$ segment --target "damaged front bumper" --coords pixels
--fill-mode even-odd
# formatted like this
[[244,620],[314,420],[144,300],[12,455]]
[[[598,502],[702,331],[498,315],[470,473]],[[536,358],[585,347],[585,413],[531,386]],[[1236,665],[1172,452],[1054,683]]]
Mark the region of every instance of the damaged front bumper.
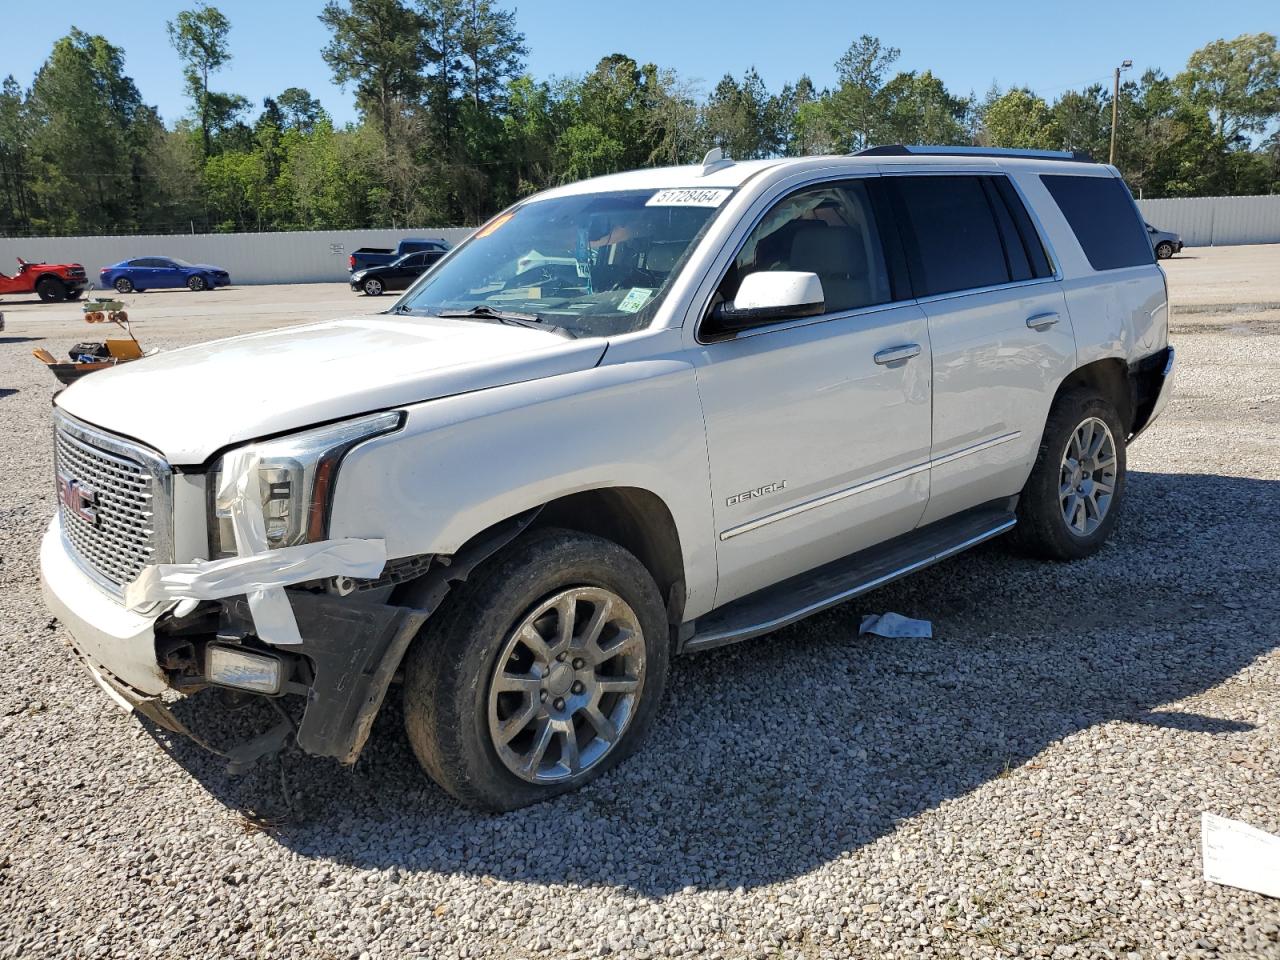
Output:
[[282,670],[281,697],[300,696],[305,704],[297,729],[281,709],[282,722],[256,739],[225,754],[236,771],[284,744],[291,733],[305,752],[351,764],[358,758],[402,656],[428,615],[426,610],[369,601],[357,593],[345,598],[307,589],[285,590],[303,642],[280,648],[264,644],[252,633],[253,623],[245,597],[203,602],[185,618],[173,616],[174,603],[164,603],[148,614],[132,612],[92,581],[72,558],[58,518],[53,519],[41,547],[42,587],[47,607],[69,631],[74,652],[111,699],[126,710],[134,710],[167,729],[205,743],[182,724],[160,697],[168,690],[190,693],[213,684],[204,671],[210,644],[232,645],[279,658]]

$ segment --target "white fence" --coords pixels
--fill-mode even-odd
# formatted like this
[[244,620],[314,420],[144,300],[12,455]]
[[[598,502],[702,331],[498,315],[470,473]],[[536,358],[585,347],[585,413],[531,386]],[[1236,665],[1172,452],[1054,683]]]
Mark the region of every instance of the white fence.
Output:
[[1178,233],[1186,245],[1197,246],[1280,243],[1280,195],[1245,197],[1218,197],[1139,200],[1138,204],[1147,221],[1159,229]]
[[[341,281],[347,277],[348,255],[361,246],[392,247],[404,237],[444,237],[455,244],[469,234],[469,228],[419,228],[345,231],[312,231],[269,233],[31,238],[0,238],[0,272],[8,272],[15,266],[15,256],[34,261],[82,263],[95,281],[101,267],[139,256],[173,256],[195,263],[209,263],[228,269],[235,284]],[[1138,200],[1144,217],[1155,226],[1178,233],[1189,246],[1280,242],[1280,196]]]
[[171,256],[193,263],[207,263],[228,269],[234,284],[287,283],[342,281],[348,276],[348,255],[361,246],[393,248],[400,239],[408,237],[443,237],[455,244],[472,232],[466,228],[419,228],[403,229],[266,233],[29,238],[0,238],[0,272],[11,273],[16,266],[15,258],[49,262],[77,262],[84,265],[91,279],[96,281],[100,268],[127,259],[144,256]]

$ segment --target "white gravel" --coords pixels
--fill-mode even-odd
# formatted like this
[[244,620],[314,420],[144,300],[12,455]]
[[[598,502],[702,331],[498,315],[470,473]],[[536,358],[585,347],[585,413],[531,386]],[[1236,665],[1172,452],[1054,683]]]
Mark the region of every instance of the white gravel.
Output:
[[[1128,510],[1112,544],[1097,557],[1069,566],[1038,565],[989,546],[776,635],[675,663],[669,697],[647,749],[583,792],[510,815],[486,816],[459,809],[418,772],[400,734],[398,707],[387,710],[354,771],[295,754],[235,781],[195,745],[158,736],[115,709],[71,659],[39,598],[35,548],[53,507],[48,409],[53,380],[28,354],[37,345],[59,354],[89,331],[35,307],[10,308],[0,343],[0,870],[0,957],[886,957],[1280,957],[1280,902],[1201,880],[1199,816],[1205,809],[1280,833],[1280,311],[1205,310],[1178,321],[1179,393],[1161,423],[1131,449]],[[859,614],[887,610],[933,620],[935,640],[858,638]],[[171,346],[204,338],[198,317],[188,326],[156,323],[147,345]],[[1280,277],[1280,246],[1247,254]],[[214,707],[196,697],[187,713],[213,718]],[[1182,263],[1169,264],[1176,301]],[[1250,289],[1246,303],[1280,300]]]

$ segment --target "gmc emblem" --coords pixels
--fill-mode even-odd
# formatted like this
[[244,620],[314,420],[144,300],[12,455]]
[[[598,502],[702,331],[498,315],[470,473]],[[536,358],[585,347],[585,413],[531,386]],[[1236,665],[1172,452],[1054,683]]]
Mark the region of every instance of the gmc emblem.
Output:
[[98,522],[98,492],[93,488],[63,474],[58,474],[57,479],[58,499],[64,509],[95,526]]

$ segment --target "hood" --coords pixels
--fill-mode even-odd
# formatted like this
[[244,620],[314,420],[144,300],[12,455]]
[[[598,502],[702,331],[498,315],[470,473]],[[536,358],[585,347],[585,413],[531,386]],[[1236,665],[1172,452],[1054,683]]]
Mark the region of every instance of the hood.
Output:
[[599,363],[607,344],[603,339],[570,340],[542,331],[467,320],[365,316],[281,329],[206,343],[148,357],[82,378],[57,396],[57,406],[79,419],[150,445],[176,465],[197,465],[226,446],[382,409],[501,385],[590,369]]

